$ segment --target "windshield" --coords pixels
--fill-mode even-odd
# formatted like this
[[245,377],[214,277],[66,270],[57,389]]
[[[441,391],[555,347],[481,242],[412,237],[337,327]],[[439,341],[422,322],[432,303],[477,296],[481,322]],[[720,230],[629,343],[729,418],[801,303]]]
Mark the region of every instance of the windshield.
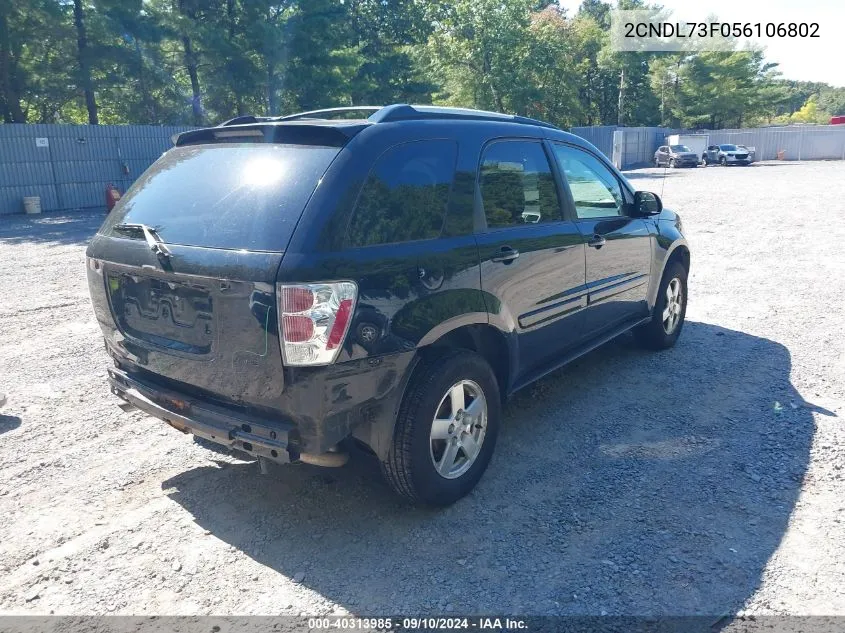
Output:
[[691,152],[691,150],[685,145],[671,145],[670,148],[673,152]]
[[120,224],[141,224],[153,229],[163,243],[227,249],[245,249],[261,251],[283,251],[302,212],[316,185],[339,150],[335,148],[290,145],[221,144],[177,147],[165,153],[138,179],[108,218],[102,229],[103,234],[127,237],[127,231],[113,228]]
[[736,145],[730,144],[724,144],[719,146],[722,151],[736,151],[737,149]]

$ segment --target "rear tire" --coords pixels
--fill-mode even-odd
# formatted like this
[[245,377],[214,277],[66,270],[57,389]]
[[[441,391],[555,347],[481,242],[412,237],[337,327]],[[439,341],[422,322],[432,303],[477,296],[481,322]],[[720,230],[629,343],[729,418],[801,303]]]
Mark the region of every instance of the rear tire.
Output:
[[[636,341],[645,349],[660,350],[667,349],[675,345],[683,327],[687,303],[687,270],[681,263],[676,261],[667,266],[660,284],[651,320],[647,323],[637,327],[633,331]],[[670,294],[677,296],[674,292],[667,292],[670,286],[680,292],[680,301],[673,300],[670,308]]]
[[[386,460],[380,464],[387,481],[396,493],[416,503],[437,506],[450,505],[471,491],[486,470],[494,449],[501,418],[501,402],[498,384],[492,369],[485,359],[471,351],[461,349],[419,366],[411,380],[402,402],[397,418],[391,447]],[[456,388],[461,390],[459,398],[467,403],[454,412],[452,404]],[[450,445],[455,456],[453,464],[446,464],[451,458],[447,455]],[[436,421],[442,423],[446,419],[441,440]],[[477,434],[470,443],[469,433]],[[483,422],[480,414],[482,405],[484,413]],[[451,415],[454,423],[448,424]]]

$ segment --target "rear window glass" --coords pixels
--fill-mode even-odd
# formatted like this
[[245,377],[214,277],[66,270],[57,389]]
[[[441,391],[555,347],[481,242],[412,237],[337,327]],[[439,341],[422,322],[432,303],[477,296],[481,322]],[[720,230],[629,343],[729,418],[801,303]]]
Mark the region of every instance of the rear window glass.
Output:
[[336,148],[284,145],[226,144],[188,146],[171,149],[147,170],[130,189],[104,225],[103,233],[126,237],[126,232],[112,230],[115,224],[144,224],[153,228],[164,243],[227,249],[245,249],[261,251],[280,251],[285,249],[305,205],[320,179],[340,149]]
[[454,179],[457,145],[453,140],[432,140],[407,143],[391,148],[379,158],[362,189],[348,228],[347,243],[353,247],[402,242],[438,237],[442,229],[451,187]]

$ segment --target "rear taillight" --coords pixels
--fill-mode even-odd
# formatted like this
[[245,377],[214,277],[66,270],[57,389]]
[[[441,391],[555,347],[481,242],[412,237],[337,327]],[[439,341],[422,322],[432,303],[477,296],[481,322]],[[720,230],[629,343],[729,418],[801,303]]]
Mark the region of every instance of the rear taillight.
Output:
[[325,365],[334,362],[342,346],[351,321],[357,296],[357,286],[352,282],[343,282],[302,284],[279,284],[277,289],[280,337],[283,360],[287,366]]

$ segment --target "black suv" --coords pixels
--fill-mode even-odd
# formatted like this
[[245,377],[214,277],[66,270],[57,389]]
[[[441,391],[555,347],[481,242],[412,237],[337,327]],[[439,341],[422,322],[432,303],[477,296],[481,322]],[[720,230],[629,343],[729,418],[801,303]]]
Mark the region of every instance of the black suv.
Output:
[[129,190],[88,246],[87,274],[94,308],[115,366],[108,371],[113,394],[185,432],[257,457],[263,472],[270,461],[339,465],[353,442],[366,447],[377,457],[392,488],[417,502],[448,505],[467,493],[479,481],[493,453],[506,396],[629,329],[649,349],[673,346],[683,327],[690,256],[677,214],[664,209],[657,195],[637,191],[590,143],[547,124],[526,118],[457,108],[397,105],[380,108],[331,109],[276,118],[240,117],[217,127],[186,132]]

